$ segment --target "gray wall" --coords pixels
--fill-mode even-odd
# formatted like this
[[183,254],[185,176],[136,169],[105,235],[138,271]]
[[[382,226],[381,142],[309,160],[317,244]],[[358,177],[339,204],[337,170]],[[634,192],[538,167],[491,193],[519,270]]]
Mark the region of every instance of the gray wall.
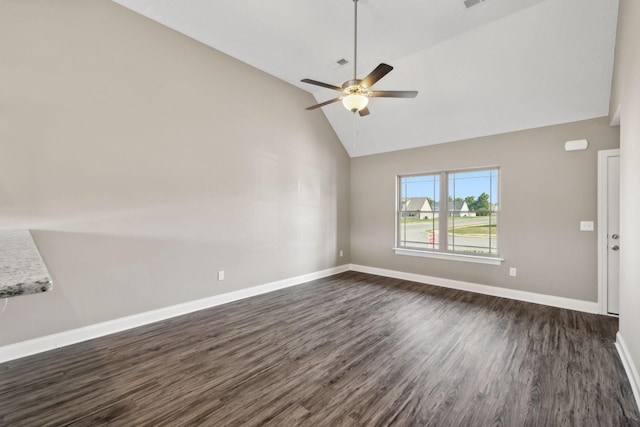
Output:
[[[597,150],[618,148],[619,138],[618,130],[609,127],[607,117],[585,121],[554,126],[351,159],[351,237],[352,263],[363,265],[589,301],[597,301],[596,232],[579,232],[579,220],[596,221]],[[405,174],[495,165],[500,166],[501,194],[499,242],[504,263],[499,266],[397,255],[392,250],[395,243],[395,176]],[[565,140],[589,139],[589,147],[587,151],[564,152]],[[517,277],[508,276],[509,267],[517,267]]]
[[[303,110],[316,100],[304,92],[106,0],[0,1],[0,228],[35,228],[34,235],[54,279],[53,292],[11,299],[0,321],[0,346],[137,313],[320,270],[349,262],[349,158],[322,113]],[[226,270],[224,282],[215,281],[217,270]]]
[[620,4],[612,97],[612,114],[620,104],[621,160],[620,262],[620,317],[619,330],[625,342],[636,369],[640,369],[640,334],[637,329],[640,324],[640,251],[640,223],[638,219],[640,211],[639,187],[640,183],[640,51],[639,47],[640,33],[640,3],[636,0],[621,0]]

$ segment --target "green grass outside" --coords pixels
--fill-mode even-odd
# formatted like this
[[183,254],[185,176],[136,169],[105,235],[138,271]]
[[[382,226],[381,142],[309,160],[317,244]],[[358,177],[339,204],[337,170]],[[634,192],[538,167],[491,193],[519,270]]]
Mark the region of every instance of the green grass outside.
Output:
[[488,225],[464,226],[454,227],[447,230],[450,232],[455,232],[456,235],[496,235],[496,224],[490,224],[492,225],[486,224]]

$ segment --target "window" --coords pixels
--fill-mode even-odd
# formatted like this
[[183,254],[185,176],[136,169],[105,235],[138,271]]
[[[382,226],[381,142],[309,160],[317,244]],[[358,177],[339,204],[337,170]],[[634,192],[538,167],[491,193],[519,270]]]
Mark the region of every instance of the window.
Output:
[[455,259],[462,257],[472,257],[471,261],[485,262],[499,264],[498,251],[499,172],[497,168],[456,171],[445,171],[427,174],[398,176],[397,238],[396,253]]

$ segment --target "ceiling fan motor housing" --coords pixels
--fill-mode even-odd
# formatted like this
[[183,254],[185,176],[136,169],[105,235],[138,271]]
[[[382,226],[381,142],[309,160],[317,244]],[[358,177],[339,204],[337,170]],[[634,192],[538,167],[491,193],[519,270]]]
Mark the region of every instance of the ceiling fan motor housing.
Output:
[[349,80],[345,82],[342,86],[343,91],[345,95],[356,94],[367,96],[369,95],[369,89],[361,85],[362,80],[358,79],[352,79],[354,80]]

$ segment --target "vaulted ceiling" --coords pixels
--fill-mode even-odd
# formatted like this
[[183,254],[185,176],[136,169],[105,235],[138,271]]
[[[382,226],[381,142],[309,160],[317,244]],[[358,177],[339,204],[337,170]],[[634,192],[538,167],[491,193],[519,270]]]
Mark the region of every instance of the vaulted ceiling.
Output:
[[[374,86],[379,90],[419,90],[416,99],[372,98],[369,104],[370,115],[361,117],[348,111],[338,102],[307,114],[324,114],[351,156],[360,156],[605,116],[608,112],[616,28],[618,0],[487,0],[467,9],[463,0],[358,0],[358,78],[362,78],[381,62],[391,64],[395,69]],[[304,77],[340,86],[353,77],[353,0],[113,0],[124,6],[313,94],[318,103],[336,97],[337,92],[299,82]],[[349,62],[341,67],[335,62],[344,58]]]

